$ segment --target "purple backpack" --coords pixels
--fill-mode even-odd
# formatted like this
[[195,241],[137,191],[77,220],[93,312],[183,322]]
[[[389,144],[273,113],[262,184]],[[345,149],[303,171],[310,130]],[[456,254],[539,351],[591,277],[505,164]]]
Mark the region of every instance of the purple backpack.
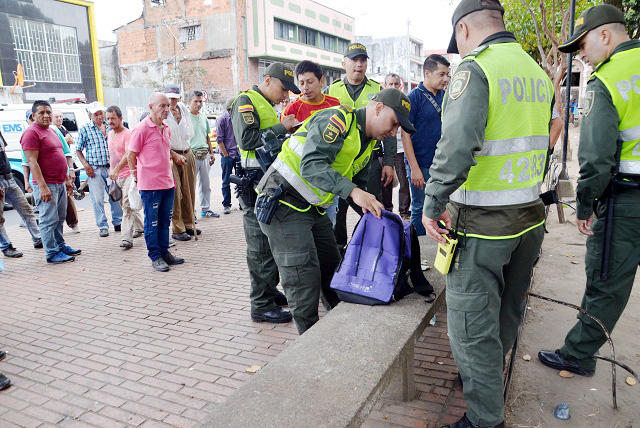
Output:
[[421,270],[419,242],[413,226],[407,222],[403,222],[397,214],[383,210],[381,220],[370,213],[365,213],[356,226],[343,258],[331,282],[331,287],[337,294],[340,299],[347,302],[371,305],[388,304],[414,292],[428,297],[427,301],[433,301],[435,297],[433,288]]

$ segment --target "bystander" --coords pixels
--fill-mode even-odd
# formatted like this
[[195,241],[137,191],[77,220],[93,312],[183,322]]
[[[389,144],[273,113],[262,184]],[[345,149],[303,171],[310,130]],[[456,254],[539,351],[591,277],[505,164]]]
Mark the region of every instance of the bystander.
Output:
[[133,247],[133,239],[142,235],[143,231],[143,227],[142,216],[139,210],[133,209],[130,204],[129,197],[129,192],[133,179],[130,172],[127,159],[127,151],[132,131],[123,126],[122,112],[118,106],[110,106],[106,111],[106,120],[111,130],[108,135],[108,144],[109,148],[111,169],[109,178],[116,182],[122,189],[122,197],[120,200],[123,216],[120,247],[126,250]]
[[221,161],[222,175],[222,193],[223,199],[222,203],[225,215],[231,213],[231,203],[230,176],[235,165],[240,162],[240,156],[234,134],[230,114],[232,105],[235,98],[231,97],[227,99],[225,106],[225,111],[217,118],[216,123],[217,142],[222,157]]
[[184,263],[184,259],[173,256],[168,250],[169,246],[169,232],[175,185],[171,168],[171,159],[176,163],[183,165],[186,161],[185,157],[176,153],[171,150],[170,131],[165,121],[169,113],[169,100],[165,94],[155,92],[149,99],[150,114],[134,128],[130,137],[128,161],[130,170],[137,182],[144,209],[144,233],[149,257],[155,270],[165,272],[169,270],[169,265],[175,265]]
[[[108,221],[104,209],[105,194],[108,190],[107,181],[109,174],[109,154],[107,142],[108,127],[104,122],[104,106],[97,102],[91,104],[88,108],[91,120],[80,128],[76,149],[78,159],[84,165],[85,171],[89,178],[88,182],[96,223],[101,237],[109,236]],[[119,202],[109,201],[111,212],[111,219],[115,231],[121,231],[122,211]],[[86,157],[82,152],[86,150]]]
[[23,134],[20,141],[34,179],[33,193],[36,200],[39,214],[41,235],[46,254],[47,263],[54,264],[72,261],[82,252],[66,245],[63,236],[63,225],[66,217],[67,197],[72,191],[71,183],[67,174],[68,166],[60,141],[56,134],[49,126],[52,120],[51,106],[48,102],[39,100],[34,103],[32,109],[34,121]]

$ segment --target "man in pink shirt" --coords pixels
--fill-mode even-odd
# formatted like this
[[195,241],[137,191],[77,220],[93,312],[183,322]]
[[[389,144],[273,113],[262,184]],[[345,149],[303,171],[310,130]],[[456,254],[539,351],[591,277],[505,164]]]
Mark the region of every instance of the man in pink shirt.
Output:
[[149,100],[150,114],[134,128],[130,137],[128,162],[130,170],[133,175],[139,189],[144,209],[144,234],[149,256],[152,261],[153,268],[158,271],[165,272],[169,270],[169,265],[184,264],[184,259],[175,257],[168,251],[169,245],[169,230],[173,205],[175,185],[171,167],[171,160],[180,165],[184,165],[186,161],[185,157],[171,151],[170,134],[169,126],[163,121],[168,117],[170,103],[166,95],[161,93],[153,93]]
[[118,106],[112,106],[106,109],[106,120],[111,130],[108,134],[107,140],[110,157],[110,179],[116,182],[122,189],[123,195],[120,202],[123,213],[123,218],[121,232],[121,236],[122,242],[120,247],[127,250],[133,247],[133,238],[141,236],[143,232],[142,216],[140,210],[136,210],[132,209],[129,201],[128,192],[133,180],[127,161],[127,152],[132,131],[123,126],[122,112]]

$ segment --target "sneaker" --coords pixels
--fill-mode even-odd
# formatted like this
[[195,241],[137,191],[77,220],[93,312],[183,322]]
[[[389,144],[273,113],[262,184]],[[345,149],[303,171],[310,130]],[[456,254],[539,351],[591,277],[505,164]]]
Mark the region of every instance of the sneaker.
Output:
[[38,239],[33,242],[33,246],[35,249],[39,249],[43,248],[43,243],[41,239]]
[[121,225],[114,225],[114,231],[119,232],[121,231]]
[[[190,236],[194,236],[194,229],[186,229],[186,234]],[[200,229],[196,229],[196,232],[198,236],[201,235],[202,231]]]
[[50,264],[59,264],[69,262],[71,262],[75,260],[75,256],[69,256],[61,251],[52,257],[47,259],[47,263]]
[[191,237],[187,232],[183,232],[179,234],[172,234],[172,239],[174,239],[180,241],[187,241],[191,240]]
[[230,206],[226,206],[225,208],[224,206],[224,210],[223,213],[226,214],[230,214],[231,210],[231,207]]
[[78,225],[77,224],[71,227],[72,232],[76,234],[81,232],[81,231]]
[[100,237],[105,237],[109,236],[109,232],[108,229],[101,229],[99,233]]
[[143,231],[136,231],[138,230],[134,231],[133,236],[134,239],[139,237],[143,235]]
[[60,249],[60,251],[67,255],[72,256],[80,255],[81,254],[81,250],[77,249],[77,250],[72,248],[69,246],[64,246],[64,247]]
[[176,257],[169,252],[166,253],[166,254],[162,256],[162,258],[166,263],[168,265],[175,265],[182,264],[186,261],[182,258],[178,257]]
[[212,217],[216,218],[220,217],[220,215],[210,210],[205,211],[201,212],[201,217]]
[[17,250],[11,245],[9,247],[3,250],[2,251],[5,257],[12,258],[18,258],[23,256],[23,253]]
[[4,374],[0,373],[0,391],[10,387],[11,386],[11,382]]
[[122,244],[121,242],[120,247],[126,250],[131,249],[133,247],[133,243],[132,243],[128,241],[122,241]]
[[166,272],[170,270],[170,268],[165,261],[161,258],[158,258],[152,261],[152,267],[157,271],[162,272]]

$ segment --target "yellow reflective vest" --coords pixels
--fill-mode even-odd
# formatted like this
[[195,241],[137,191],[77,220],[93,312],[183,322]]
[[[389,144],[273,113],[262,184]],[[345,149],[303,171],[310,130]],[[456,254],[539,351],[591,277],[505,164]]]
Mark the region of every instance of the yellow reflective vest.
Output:
[[533,59],[516,43],[500,43],[482,47],[463,59],[476,62],[485,73],[489,86],[489,105],[485,139],[482,149],[473,154],[477,164],[471,167],[466,182],[450,196],[450,200],[463,205],[489,207],[494,206],[505,206],[529,203],[538,199],[545,169],[546,156],[549,145],[549,125],[551,117],[551,103],[553,99],[553,85],[549,78]]
[[[355,102],[351,97],[347,89],[344,79],[336,81],[329,86],[328,94],[339,99],[341,104],[349,106],[354,109],[365,107],[374,95],[382,90],[381,85],[374,80],[368,79]],[[354,161],[353,166],[352,177],[359,173],[369,162],[371,157],[372,152],[377,142],[376,140],[372,140],[362,154]]]
[[[259,116],[259,126],[261,130],[269,128],[279,123],[277,114],[272,104],[263,96],[258,92],[254,90],[248,90],[248,91],[240,93],[234,102],[234,104],[241,95],[247,95],[253,104],[253,109],[247,111],[253,111]],[[260,165],[257,160],[255,150],[244,150],[240,149],[242,167],[245,169],[259,169]],[[237,108],[240,113],[244,107],[247,109],[251,106],[245,106],[239,105]]]
[[604,84],[611,96],[620,120],[618,127],[618,136],[622,143],[622,149],[620,159],[620,173],[628,175],[640,175],[640,48],[634,48],[614,54],[607,62],[598,67],[592,75],[599,79]]
[[[299,130],[283,143],[282,149],[277,158],[272,165],[280,174],[309,204],[325,208],[331,204],[334,198],[334,194],[321,190],[303,178],[300,174],[300,169],[303,152],[308,132],[308,125],[313,116],[303,122]],[[348,130],[348,134],[344,140],[343,145],[331,166],[336,171],[347,178],[351,178],[352,167],[361,147],[360,134],[358,129],[355,125],[356,120],[355,113],[347,107],[340,106],[332,107],[326,110],[334,110],[337,114],[332,116],[331,120],[341,121],[338,126]]]

